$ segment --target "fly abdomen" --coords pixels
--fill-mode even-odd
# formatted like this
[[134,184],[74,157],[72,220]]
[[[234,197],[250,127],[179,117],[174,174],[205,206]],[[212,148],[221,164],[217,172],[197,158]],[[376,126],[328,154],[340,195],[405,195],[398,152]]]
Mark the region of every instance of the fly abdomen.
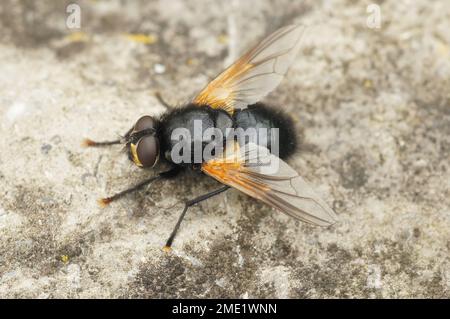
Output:
[[249,106],[245,109],[236,111],[233,116],[234,128],[240,128],[244,131],[252,131],[256,132],[256,143],[266,147],[273,152],[277,153],[280,158],[286,158],[295,153],[297,146],[297,136],[295,132],[295,127],[292,119],[282,112],[266,105],[262,103],[259,103]]

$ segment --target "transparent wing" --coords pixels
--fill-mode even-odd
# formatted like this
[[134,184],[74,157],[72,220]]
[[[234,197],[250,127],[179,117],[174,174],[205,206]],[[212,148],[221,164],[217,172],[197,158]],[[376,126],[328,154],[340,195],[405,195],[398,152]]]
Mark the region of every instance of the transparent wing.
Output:
[[302,177],[284,161],[269,152],[267,148],[250,143],[241,148],[236,147],[227,148],[224,157],[211,160],[202,165],[202,171],[224,184],[231,186],[254,198],[258,199],[296,219],[319,226],[329,226],[337,221],[337,216],[329,206],[316,194]]
[[198,95],[194,100],[195,103],[202,105],[208,105],[214,108],[219,108],[227,110],[231,115],[234,110],[244,108],[259,101],[265,96],[278,86],[298,53],[300,46],[300,41],[306,27],[301,25],[289,25],[277,30],[245,54],[207,85]]

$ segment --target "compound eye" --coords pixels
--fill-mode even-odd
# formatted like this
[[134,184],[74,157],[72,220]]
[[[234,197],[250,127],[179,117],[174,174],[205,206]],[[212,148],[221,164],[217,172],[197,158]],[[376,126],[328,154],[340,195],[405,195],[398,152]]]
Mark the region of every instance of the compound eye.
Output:
[[159,158],[159,143],[158,139],[154,136],[145,136],[140,139],[136,146],[136,152],[137,158],[140,163],[143,167],[153,167],[157,162]]
[[155,128],[155,120],[150,116],[143,116],[137,121],[134,127],[134,131],[137,132],[142,131],[147,129],[151,129]]

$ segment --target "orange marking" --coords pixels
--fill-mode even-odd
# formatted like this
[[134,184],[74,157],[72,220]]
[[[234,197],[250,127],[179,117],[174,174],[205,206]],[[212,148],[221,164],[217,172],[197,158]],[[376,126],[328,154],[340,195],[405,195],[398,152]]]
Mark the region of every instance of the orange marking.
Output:
[[97,200],[98,203],[101,208],[104,208],[109,205],[112,201],[112,199],[108,198],[101,198]]

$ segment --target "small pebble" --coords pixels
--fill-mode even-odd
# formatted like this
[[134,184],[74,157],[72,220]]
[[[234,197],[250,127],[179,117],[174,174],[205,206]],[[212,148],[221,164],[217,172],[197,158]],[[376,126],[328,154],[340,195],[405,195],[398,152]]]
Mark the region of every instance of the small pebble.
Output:
[[166,70],[166,67],[162,64],[157,63],[157,64],[154,65],[154,69],[155,73],[159,74],[163,74]]

